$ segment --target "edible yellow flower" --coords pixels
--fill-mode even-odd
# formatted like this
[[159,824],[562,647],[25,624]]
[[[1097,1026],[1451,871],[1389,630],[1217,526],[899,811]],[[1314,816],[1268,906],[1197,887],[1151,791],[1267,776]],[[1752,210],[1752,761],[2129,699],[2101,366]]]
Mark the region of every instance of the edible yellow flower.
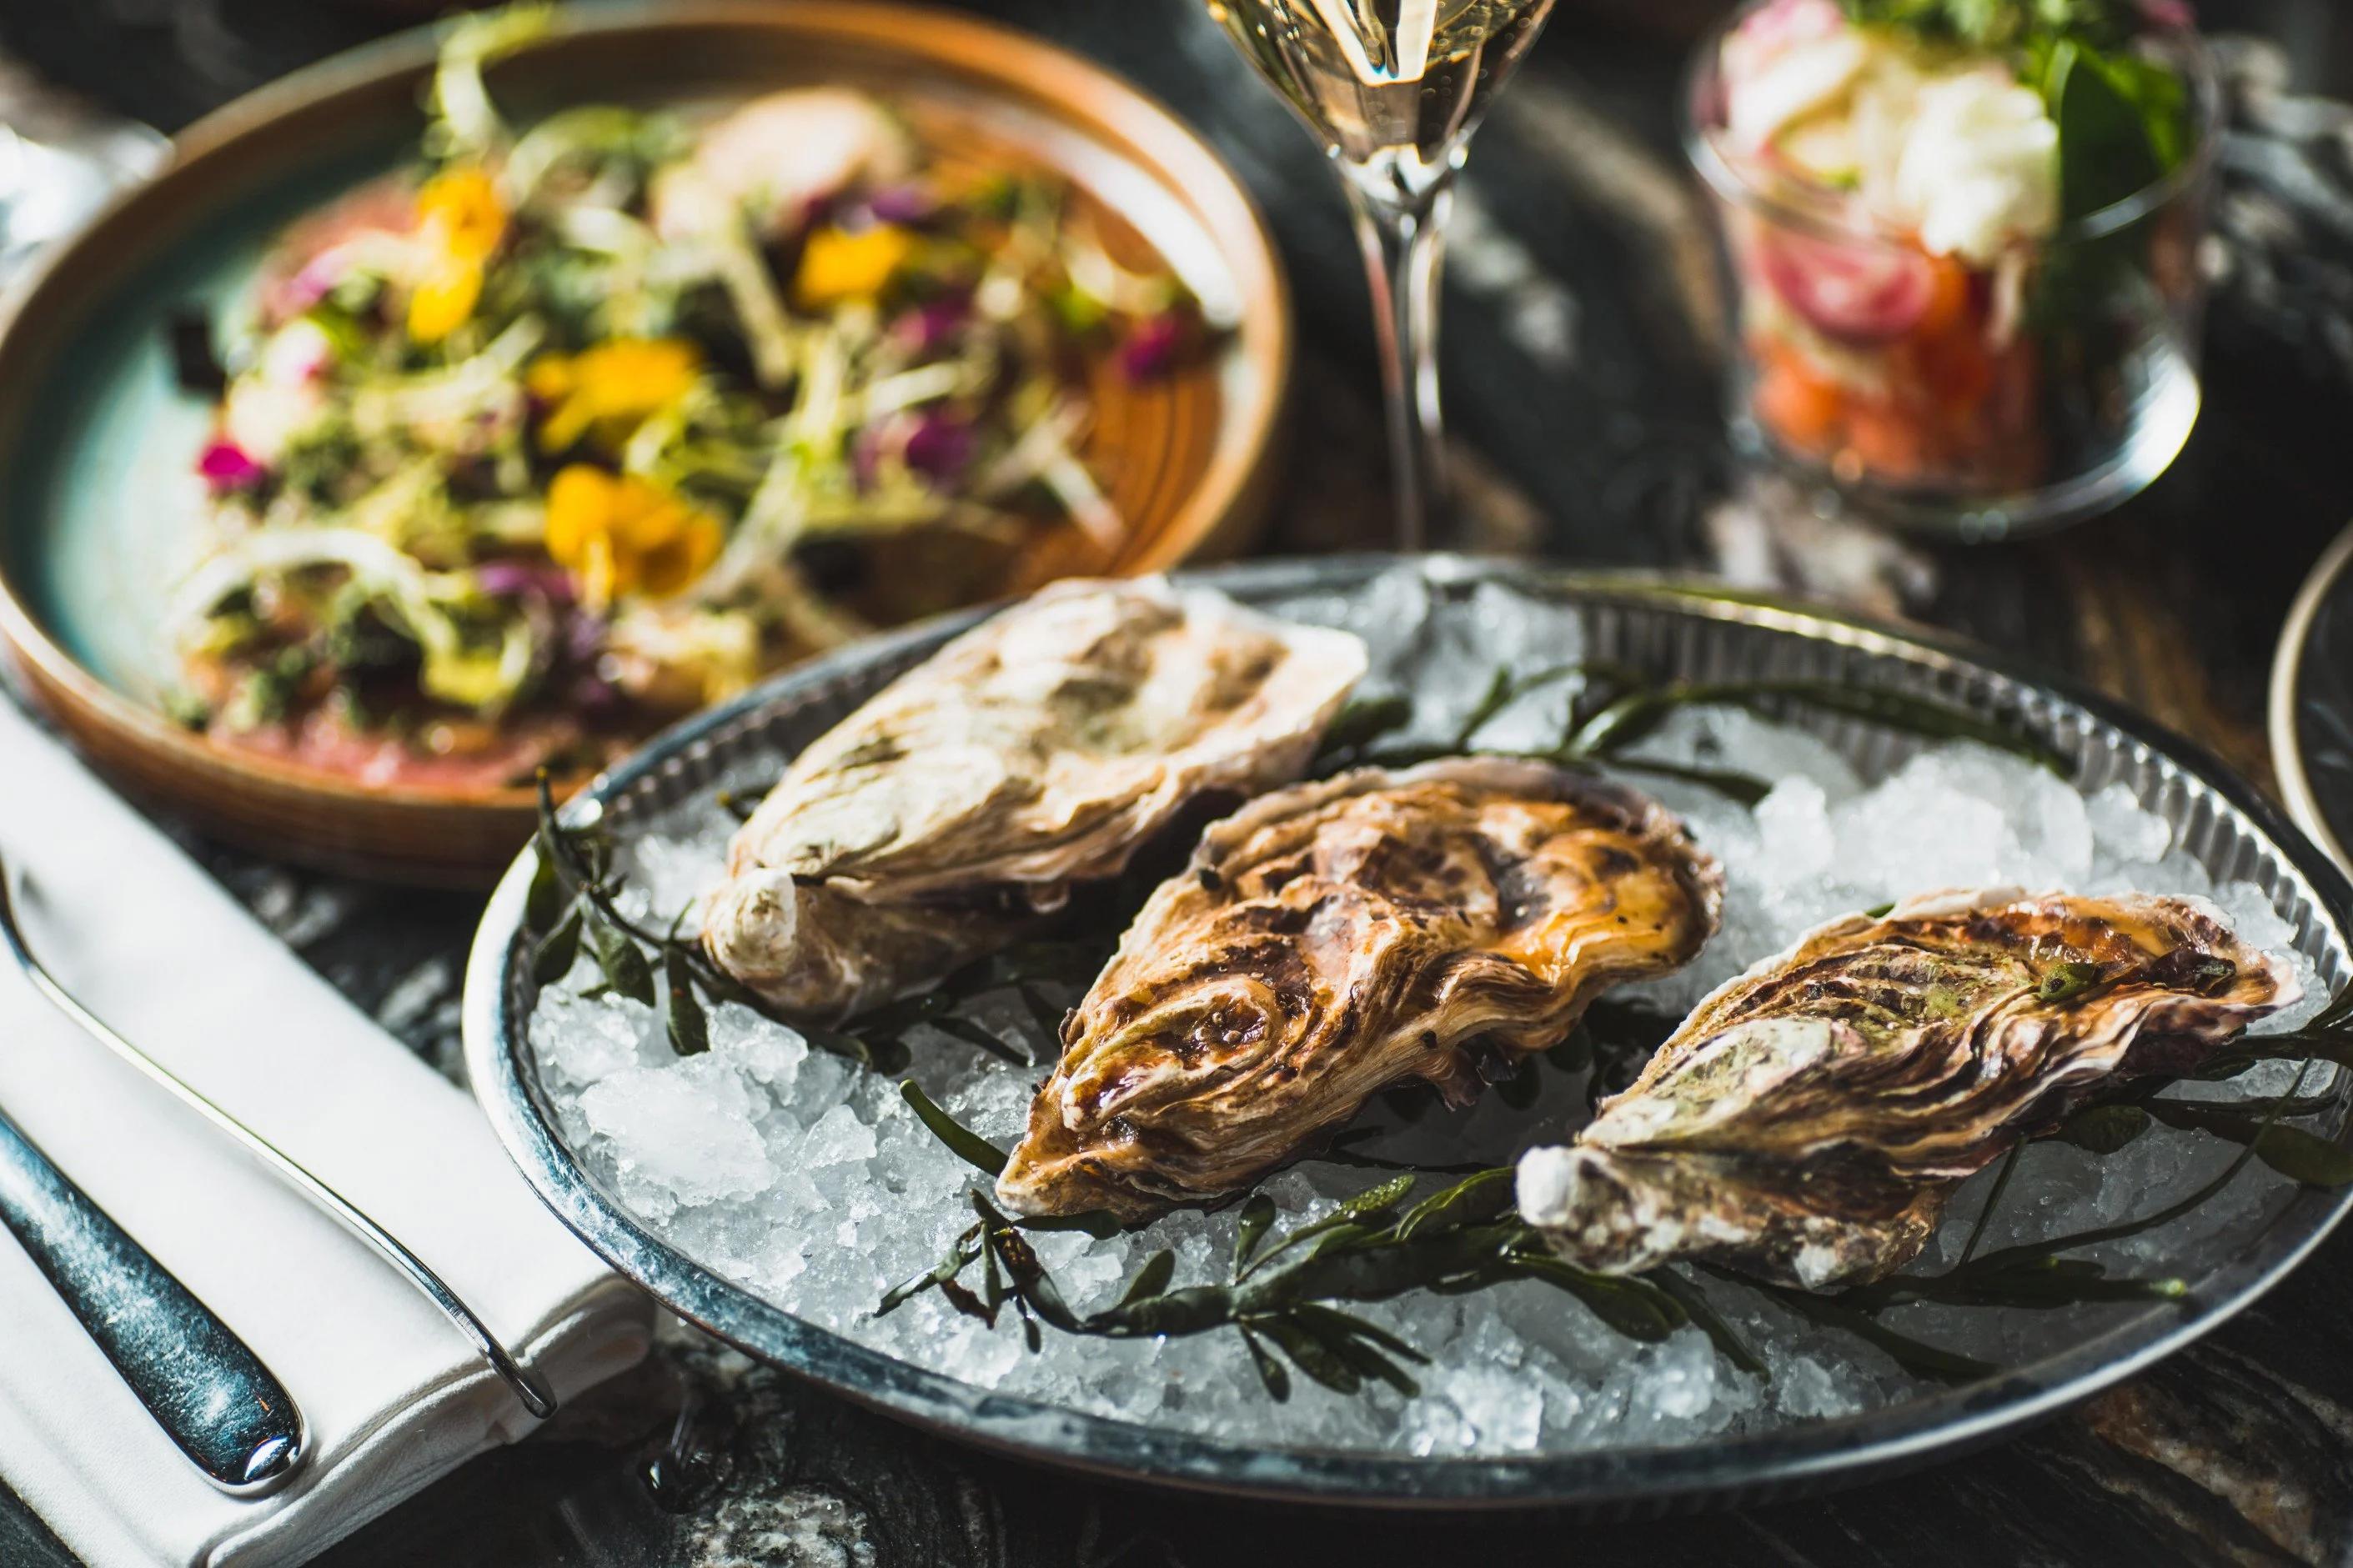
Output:
[[427,181],[418,193],[417,207],[420,228],[433,237],[440,247],[452,254],[486,258],[496,248],[504,234],[508,216],[491,177],[479,167],[456,165]]
[[877,296],[911,257],[915,244],[913,236],[902,226],[879,223],[855,233],[829,226],[816,230],[807,237],[794,283],[794,301],[804,309],[817,309]]
[[634,476],[611,474],[589,465],[575,464],[557,472],[547,495],[544,542],[549,557],[574,573],[586,604],[600,610],[623,593],[666,598],[690,586],[716,558],[723,540],[716,519],[660,486]]
[[448,337],[470,316],[480,298],[483,281],[483,268],[479,261],[458,262],[442,260],[411,289],[406,325],[412,341],[427,344]]
[[433,342],[448,336],[471,315],[480,297],[486,263],[504,235],[508,216],[490,176],[480,169],[461,165],[446,171],[427,182],[417,197],[417,233],[428,260],[411,291],[407,318],[408,334],[418,342]]
[[682,397],[691,387],[701,364],[698,350],[681,339],[624,339],[607,341],[574,356],[546,355],[534,363],[526,375],[527,388],[548,409],[538,436],[543,450],[560,452],[588,434],[608,448],[617,448],[640,424]]

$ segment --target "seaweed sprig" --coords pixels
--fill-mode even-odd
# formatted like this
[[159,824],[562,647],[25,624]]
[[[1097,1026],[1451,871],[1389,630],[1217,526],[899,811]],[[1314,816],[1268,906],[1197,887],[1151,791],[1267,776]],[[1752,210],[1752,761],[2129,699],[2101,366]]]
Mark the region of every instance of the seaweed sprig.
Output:
[[2242,1050],[2211,1062],[2195,1077],[2205,1080],[2235,1078],[2263,1060],[2300,1061],[2296,1088],[2281,1096],[2242,1098],[2225,1101],[2170,1098],[2164,1093],[2184,1080],[2168,1076],[2144,1079],[2119,1095],[2077,1111],[2053,1135],[2098,1154],[2116,1153],[2156,1124],[2202,1132],[2241,1144],[2270,1169],[2305,1184],[2329,1188],[2353,1184],[2353,1152],[2287,1121],[2320,1114],[2335,1105],[2334,1095],[2304,1095],[2298,1090],[2313,1062],[2344,1065],[2353,1041],[2337,1040],[2332,1047],[2311,1036],[2274,1036],[2242,1041]]
[[986,1026],[971,1015],[974,1005],[986,997],[1013,994],[1041,1038],[1050,1044],[1060,1033],[1061,1010],[1051,1002],[1046,988],[1083,987],[1101,967],[1105,952],[1099,942],[1077,940],[1028,942],[974,961],[950,973],[929,989],[882,1005],[853,1017],[838,1031],[816,1030],[806,1022],[796,1026],[806,1035],[830,1035],[869,1051],[903,1058],[905,1037],[917,1026],[928,1027],[1018,1067],[1035,1067],[1036,1059],[1027,1046]]
[[[1778,1300],[1810,1316],[1866,1333],[1908,1369],[1932,1375],[1968,1379],[1996,1370],[1914,1341],[1891,1342],[1877,1314],[1914,1303],[2044,1310],[2102,1302],[2180,1300],[2189,1296],[2189,1283],[2175,1275],[2117,1276],[2097,1260],[2067,1255],[2162,1228],[2207,1205],[2257,1161],[2303,1186],[2333,1190],[2353,1184],[2353,1152],[2285,1121],[2333,1109],[2337,1096],[2302,1093],[2315,1062],[2342,1063],[2349,1041],[2331,1032],[2347,1005],[2342,998],[2302,1034],[2253,1037],[2229,1061],[2212,1061],[2199,1078],[2234,1076],[2261,1059],[2299,1060],[2296,1075],[2284,1094],[2223,1102],[2169,1099],[2162,1093],[2183,1079],[2158,1076],[2134,1086],[2126,1095],[2081,1109],[2048,1134],[2102,1158],[2116,1153],[2156,1123],[2212,1134],[2241,1145],[2223,1170],[2188,1194],[2147,1214],[2091,1229],[1979,1252],[1979,1245],[2007,1190],[2025,1143],[2014,1145],[2006,1156],[1956,1263],[1939,1272],[1902,1274],[1828,1295],[1763,1286]],[[2336,1047],[2303,1055],[2311,1044]]]
[[[1109,1306],[1084,1313],[1070,1306],[1022,1233],[1039,1225],[1008,1217],[977,1188],[968,1194],[976,1217],[935,1265],[885,1294],[878,1316],[934,1289],[957,1310],[994,1325],[1009,1304],[1034,1351],[1043,1325],[1064,1333],[1104,1338],[1186,1337],[1229,1328],[1240,1335],[1269,1395],[1287,1399],[1293,1371],[1344,1394],[1377,1382],[1410,1396],[1419,1391],[1408,1367],[1427,1363],[1421,1351],[1341,1307],[1382,1301],[1416,1291],[1464,1295],[1516,1279],[1538,1279],[1574,1298],[1609,1328],[1631,1340],[1652,1342],[1695,1323],[1736,1365],[1760,1372],[1764,1363],[1697,1290],[1677,1278],[1602,1276],[1567,1264],[1512,1212],[1512,1168],[1489,1166],[1408,1204],[1422,1182],[1419,1173],[1401,1173],[1354,1195],[1323,1217],[1278,1234],[1274,1202],[1261,1192],[1243,1203],[1228,1279],[1176,1287],[1173,1252],[1150,1255]],[[958,1124],[910,1081],[902,1092],[921,1119],[953,1152],[987,1174],[1002,1172],[1006,1152]],[[962,1278],[977,1264],[981,1271],[977,1290]]]
[[[1325,1216],[1276,1235],[1273,1200],[1256,1192],[1240,1207],[1231,1275],[1225,1282],[1176,1287],[1174,1255],[1165,1249],[1147,1257],[1109,1307],[1081,1313],[1065,1300],[1022,1231],[1075,1226],[1106,1234],[1108,1215],[1043,1221],[1008,1218],[977,1188],[968,1194],[976,1217],[936,1264],[885,1294],[878,1316],[934,1289],[955,1310],[993,1325],[1009,1304],[1034,1352],[1045,1329],[1102,1338],[1183,1337],[1229,1328],[1240,1333],[1270,1396],[1288,1398],[1291,1369],[1342,1394],[1378,1382],[1410,1395],[1419,1390],[1406,1366],[1427,1363],[1415,1347],[1341,1309],[1419,1291],[1467,1295],[1514,1279],[1541,1279],[1574,1298],[1605,1326],[1633,1342],[1657,1342],[1688,1323],[1701,1329],[1723,1357],[1745,1372],[1769,1377],[1766,1365],[1691,1279],[1669,1267],[1631,1277],[1585,1271],[1551,1253],[1540,1234],[1511,1213],[1512,1167],[1475,1171],[1407,1206],[1426,1171],[1406,1171],[1349,1197]],[[2096,1303],[2181,1300],[2189,1290],[2181,1278],[2118,1276],[2096,1260],[2066,1255],[2162,1227],[2208,1203],[2259,1158],[2305,1184],[2333,1187],[2353,1182],[2353,1170],[2265,1152],[2283,1132],[2343,1157],[2343,1152],[2282,1121],[2333,1103],[2301,1092],[2309,1063],[2285,1094],[2238,1103],[2232,1114],[2252,1128],[2228,1167],[2196,1190],[2152,1213],[2108,1226],[1978,1252],[1991,1218],[2006,1194],[2023,1144],[2011,1147],[1953,1266],[1831,1292],[1807,1291],[1702,1262],[1696,1267],[1727,1285],[1753,1291],[1812,1321],[1863,1340],[1916,1375],[1963,1383],[1995,1375],[2000,1366],[1905,1333],[1883,1320],[1886,1311],[1915,1304],[2045,1310]],[[959,1157],[993,1178],[1005,1168],[1007,1152],[955,1121],[910,1080],[901,1091],[920,1120]],[[2207,1108],[2152,1098],[2081,1111],[2055,1134],[2105,1155],[2123,1145],[2095,1124],[2107,1112],[2137,1112],[2145,1128],[2151,1106]],[[963,1279],[977,1264],[983,1272],[977,1291]]]
[[601,820],[569,827],[559,820],[546,776],[539,780],[538,862],[527,898],[524,924],[535,982],[545,986],[561,981],[586,952],[601,977],[590,994],[613,994],[657,1009],[672,1048],[681,1057],[700,1054],[710,1047],[709,1005],[721,1002],[738,1004],[796,1031],[815,1046],[885,1074],[903,1071],[913,1059],[905,1037],[922,1026],[1020,1067],[1035,1065],[1029,1052],[970,1016],[974,1003],[1011,992],[1048,1040],[1059,1030],[1060,1015],[1045,988],[1085,984],[1102,963],[1103,945],[1090,940],[1026,942],[952,972],[929,990],[883,1005],[831,1027],[780,1016],[760,996],[714,964],[688,924],[689,910],[682,911],[659,930],[622,908],[609,832]]
[[2115,1154],[2156,1122],[2215,1133],[2242,1145],[2222,1171],[2185,1195],[2150,1213],[2105,1226],[1980,1252],[1979,1247],[2009,1190],[2026,1142],[2014,1143],[2003,1159],[1956,1262],[1939,1272],[1902,1274],[1835,1292],[1819,1293],[1749,1278],[1712,1265],[1702,1266],[1721,1279],[1757,1289],[1800,1316],[1863,1338],[1915,1374],[1964,1383],[1993,1374],[2000,1367],[1900,1333],[1883,1321],[1881,1313],[1913,1304],[2047,1310],[2096,1303],[2183,1300],[2189,1293],[2189,1282],[2174,1275],[2119,1276],[2096,1260],[2067,1254],[2154,1231],[2203,1207],[2257,1160],[2302,1185],[2330,1189],[2353,1184],[2353,1154],[2283,1120],[2328,1110],[2335,1098],[2301,1093],[2311,1063],[2306,1060],[2285,1094],[2220,1104],[2159,1098],[2178,1079],[2157,1079],[2137,1088],[2132,1098],[2087,1106],[2049,1134],[2103,1158]]
[[[2020,724],[1888,688],[1812,679],[1664,680],[1622,665],[1590,660],[1520,674],[1499,666],[1480,697],[1446,737],[1430,742],[1397,740],[1417,717],[1411,701],[1392,694],[1362,699],[1345,707],[1329,729],[1316,764],[1319,773],[1353,765],[1403,766],[1462,754],[1512,755],[1586,773],[1610,768],[1694,784],[1752,806],[1770,793],[1771,782],[1747,773],[1635,755],[1632,749],[1655,734],[1672,714],[1684,708],[1729,706],[1779,718],[1797,709],[1927,739],[1974,741],[2065,775],[2068,763],[2052,745]],[[1539,691],[1572,682],[1577,686],[1556,740],[1550,746],[1517,750],[1482,747],[1480,738],[1506,710]]]
[[686,910],[659,931],[642,924],[620,907],[609,832],[601,819],[570,827],[558,820],[548,775],[539,774],[538,862],[526,898],[524,935],[532,944],[532,973],[542,986],[561,982],[585,951],[596,964],[602,980],[590,993],[607,992],[658,1010],[671,1047],[681,1056],[700,1055],[711,1046],[706,1003],[728,1000],[774,1016],[761,999],[712,964],[696,941],[683,934]]
[[[1978,1215],[1961,1255],[1952,1266],[1936,1273],[1899,1275],[1835,1293],[1836,1303],[1868,1314],[1915,1302],[2047,1310],[2092,1302],[2180,1300],[2189,1294],[2189,1283],[2175,1276],[2119,1277],[2096,1260],[2066,1255],[2152,1231],[2196,1211],[2231,1184],[2258,1157],[2279,1166],[2263,1153],[2272,1133],[2298,1131],[2281,1124],[2281,1118],[2327,1107],[2327,1100],[2307,1100],[2299,1094],[2311,1066],[2306,1062],[2285,1095],[2240,1104],[2258,1113],[2235,1112],[2234,1121],[2247,1125],[2240,1151],[2220,1173],[2189,1193],[2147,1215],[2107,1226],[1978,1252],[1989,1220],[2005,1194],[2021,1146],[2012,1147]],[[2353,1172],[2313,1168],[2305,1175],[2284,1171],[2306,1184],[2336,1187],[2353,1180]],[[2123,1145],[2105,1137],[2086,1138],[2079,1134],[2070,1139],[2105,1156]],[[2142,1108],[2119,1104],[2098,1108],[2102,1111],[2125,1111]],[[2142,1106],[2188,1104],[2147,1099]],[[2306,1132],[2298,1136],[2334,1150]]]

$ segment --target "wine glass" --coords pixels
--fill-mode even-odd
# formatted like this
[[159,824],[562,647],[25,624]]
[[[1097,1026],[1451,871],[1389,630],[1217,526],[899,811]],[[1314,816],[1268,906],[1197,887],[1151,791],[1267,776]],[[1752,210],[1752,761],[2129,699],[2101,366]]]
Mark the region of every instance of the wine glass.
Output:
[[81,227],[116,191],[160,165],[169,152],[169,142],[153,129],[118,118],[48,84],[16,59],[0,51],[0,279],[11,278],[47,245]]
[[1429,515],[1444,505],[1443,438],[1438,381],[1437,325],[1441,246],[1453,183],[1482,113],[1540,32],[1555,0],[1208,0],[1209,8],[1250,61],[1320,139],[1340,172],[1366,259],[1374,302],[1393,469],[1398,549],[1419,550],[1430,539]]

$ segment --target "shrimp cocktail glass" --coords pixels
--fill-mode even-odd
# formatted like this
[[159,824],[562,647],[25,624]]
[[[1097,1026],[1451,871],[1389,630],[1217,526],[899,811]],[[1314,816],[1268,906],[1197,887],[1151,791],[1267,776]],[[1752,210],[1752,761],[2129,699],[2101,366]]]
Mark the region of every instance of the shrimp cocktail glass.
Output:
[[1751,0],[1701,47],[1689,81],[1687,145],[1722,217],[1737,339],[1728,392],[1736,441],[1831,484],[1865,513],[1977,539],[2058,525],[2109,508],[2151,483],[2180,452],[2199,412],[2198,341],[2204,290],[2196,258],[2207,215],[2217,95],[2210,59],[2176,0]]
[[1322,142],[1341,174],[1366,262],[1375,307],[1393,468],[1398,548],[1413,551],[1430,542],[1430,516],[1444,505],[1443,457],[1437,355],[1440,262],[1451,186],[1481,117],[1539,33],[1554,0],[1209,0],[1209,8],[1257,70],[1278,90]]

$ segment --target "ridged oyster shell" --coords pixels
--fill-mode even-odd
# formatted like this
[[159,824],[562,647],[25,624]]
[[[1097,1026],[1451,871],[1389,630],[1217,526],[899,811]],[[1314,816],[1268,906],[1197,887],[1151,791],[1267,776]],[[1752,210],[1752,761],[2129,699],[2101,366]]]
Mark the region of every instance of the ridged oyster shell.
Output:
[[2133,894],[2104,899],[2026,894],[2015,889],[1915,897],[1878,919],[1856,914],[1825,925],[1706,997],[1625,1091],[1607,1100],[1572,1146],[1531,1150],[1517,1168],[1518,1205],[1564,1258],[1588,1268],[1630,1274],[1678,1258],[1710,1258],[1777,1280],[1819,1289],[1879,1279],[1908,1263],[1928,1238],[1952,1190],[2024,1138],[2048,1129],[2103,1088],[2141,1073],[2189,1071],[2263,1015],[2294,1001],[2300,988],[2280,963],[2239,941],[2220,911],[2201,901]]
[[1546,764],[1474,756],[1395,773],[1366,769],[1269,795],[1209,829],[1188,868],[1156,889],[1063,1031],[1064,1056],[1033,1101],[1027,1131],[997,1186],[1000,1202],[1025,1215],[1107,1209],[1127,1217],[1233,1192],[1354,1116],[1371,1093],[1419,1077],[1465,1101],[1479,1085],[1467,1047],[1482,1039],[1505,1051],[1532,1052],[1562,1039],[1596,993],[1613,984],[1661,974],[1687,962],[1715,930],[1721,899],[1721,874],[1665,810],[1636,793]]
[[715,963],[783,1010],[809,1018],[835,1018],[928,982],[956,964],[1018,939],[1030,917],[1060,906],[1075,883],[1117,875],[1142,844],[1198,797],[1252,795],[1297,778],[1367,662],[1361,639],[1344,632],[1297,626],[1245,608],[1221,594],[1151,581],[1061,583],[987,620],[893,682],[803,752],[732,843],[728,876],[704,913],[704,942]]

